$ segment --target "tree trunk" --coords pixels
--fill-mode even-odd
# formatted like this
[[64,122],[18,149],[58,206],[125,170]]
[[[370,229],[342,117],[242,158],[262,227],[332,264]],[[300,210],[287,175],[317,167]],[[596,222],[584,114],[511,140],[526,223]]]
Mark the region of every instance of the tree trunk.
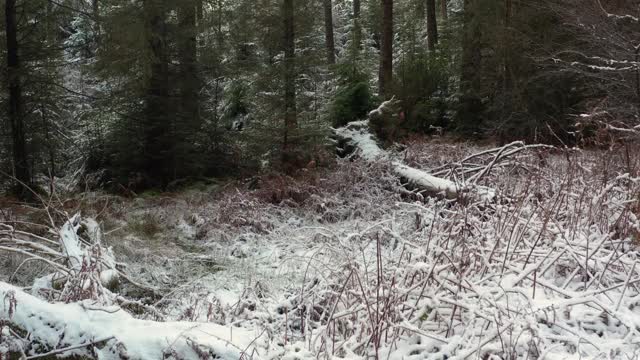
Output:
[[370,133],[372,117],[392,113],[398,101],[384,101],[376,110],[371,112],[369,120],[365,122],[359,121],[350,123],[343,127],[334,130],[340,152],[358,150],[362,159],[370,163],[381,162],[390,163],[392,171],[401,179],[404,184],[418,193],[425,193],[435,196],[443,196],[449,199],[467,200],[471,199],[476,200],[491,201],[495,200],[495,192],[492,188],[479,187],[477,192],[467,192],[467,186],[461,183],[438,177],[416,168],[409,167],[401,161],[397,160],[389,153],[380,147],[375,135]]
[[332,0],[323,0],[324,9],[325,17],[325,37],[326,41],[327,61],[328,64],[331,65],[335,64],[336,60],[335,54],[336,50],[335,49],[334,30],[333,19]]
[[384,99],[389,99],[392,94],[393,70],[393,0],[382,0],[382,30],[381,39],[380,62],[379,85],[379,94]]
[[196,0],[197,28],[198,37],[197,38],[197,43],[199,47],[205,47],[204,38],[202,35],[205,29],[204,16],[205,18],[204,5],[204,0]]
[[459,99],[459,103],[456,116],[457,127],[460,132],[473,137],[481,131],[483,122],[486,114],[484,105],[482,99],[482,76],[481,35],[476,13],[479,7],[475,0],[464,0],[464,9],[462,43],[460,90],[461,95]]
[[362,36],[362,32],[360,23],[361,5],[360,0],[353,0],[353,10],[354,32],[354,36],[353,40],[354,42],[353,46],[357,55],[360,49]]
[[507,92],[511,87],[512,83],[511,68],[511,47],[512,45],[510,33],[511,35],[511,21],[513,9],[513,5],[512,0],[505,0],[505,25],[504,32],[505,40],[503,41],[504,51],[504,87]]
[[8,82],[9,90],[9,108],[8,115],[11,127],[12,145],[14,171],[14,175],[16,182],[16,193],[22,200],[29,200],[32,196],[29,186],[31,182],[26,144],[26,136],[24,123],[25,119],[25,114],[23,100],[22,96],[21,71],[20,61],[18,51],[18,45],[16,9],[16,0],[5,0],[6,31],[7,49]]
[[436,4],[435,0],[427,0],[426,3],[427,25],[427,44],[428,48],[431,52],[435,51],[436,46],[438,42],[438,33],[436,15]]
[[204,5],[203,0],[198,0],[196,1],[197,15],[197,21],[199,26],[202,27],[203,23],[204,15]]
[[448,19],[448,11],[447,0],[440,0],[440,11],[441,19],[445,21]]
[[464,0],[464,6],[463,42],[461,82],[461,89],[463,94],[475,93],[473,95],[479,90],[480,84],[479,74],[481,73],[481,54],[480,31],[479,27],[474,18],[475,7],[474,0]]
[[187,135],[193,135],[199,128],[200,122],[199,105],[199,98],[200,80],[198,76],[199,73],[197,63],[197,34],[196,11],[196,3],[192,0],[182,0],[179,4],[178,14],[179,22],[179,32],[180,36],[178,53],[180,64],[181,110],[181,116],[184,124],[192,133]]
[[92,0],[92,14],[94,18],[94,21],[97,21],[99,17],[99,0]]
[[283,6],[284,28],[284,52],[285,56],[284,65],[284,102],[285,112],[283,142],[283,159],[286,163],[291,160],[289,157],[292,145],[291,136],[297,125],[296,97],[295,80],[296,74],[295,65],[295,39],[294,16],[294,0],[284,0]]
[[149,185],[156,186],[166,186],[170,180],[174,166],[171,156],[172,150],[170,132],[171,126],[170,122],[169,71],[168,62],[166,18],[167,11],[166,0],[144,0],[144,8],[147,30],[147,40],[151,57],[150,73],[146,97],[145,122],[143,126],[144,140],[143,166]]
[[224,38],[223,27],[224,15],[223,2],[222,0],[218,0],[217,3],[217,23],[216,36],[217,44],[220,50],[221,52],[224,46]]

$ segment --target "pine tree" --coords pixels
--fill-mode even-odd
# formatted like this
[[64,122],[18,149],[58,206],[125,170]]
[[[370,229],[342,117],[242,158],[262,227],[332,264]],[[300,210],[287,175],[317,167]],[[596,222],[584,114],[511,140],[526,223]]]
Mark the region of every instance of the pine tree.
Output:
[[201,84],[197,53],[197,44],[196,1],[192,0],[180,1],[178,9],[178,48],[179,68],[178,73],[180,92],[176,129],[179,144],[174,155],[179,157],[181,161],[180,169],[175,170],[181,176],[187,176],[191,173],[196,173],[197,163],[202,160],[193,150],[198,141],[197,136],[202,128],[200,108],[200,94]]
[[325,25],[325,36],[327,56],[327,64],[331,65],[335,64],[336,60],[336,55],[334,35],[333,15],[333,11],[332,0],[323,0],[324,13]]
[[393,18],[393,0],[381,0],[382,10],[382,26],[381,39],[380,62],[379,87],[379,92],[380,96],[386,99],[391,98],[393,91],[393,39],[394,35]]
[[292,160],[290,159],[294,141],[294,132],[297,127],[296,97],[295,80],[296,75],[295,50],[294,8],[294,0],[284,0],[283,7],[284,35],[284,42],[283,46],[284,50],[284,102],[285,112],[283,144],[283,158],[285,163]]
[[427,41],[428,47],[431,52],[435,51],[438,40],[438,31],[436,13],[436,5],[435,0],[427,0],[426,4],[427,30]]
[[16,193],[22,200],[27,200],[32,196],[29,187],[31,183],[31,177],[28,162],[28,156],[26,146],[25,113],[22,89],[22,70],[19,54],[18,31],[17,19],[16,0],[5,0],[5,18],[7,49],[7,60],[9,92],[9,111],[8,115],[11,127],[14,175],[16,182]]
[[143,5],[146,25],[146,33],[150,57],[150,70],[146,93],[146,107],[144,117],[144,129],[143,170],[149,184],[165,186],[169,184],[175,164],[170,143],[171,130],[170,115],[172,108],[169,87],[169,64],[167,44],[167,27],[166,23],[167,5],[165,0],[145,0]]

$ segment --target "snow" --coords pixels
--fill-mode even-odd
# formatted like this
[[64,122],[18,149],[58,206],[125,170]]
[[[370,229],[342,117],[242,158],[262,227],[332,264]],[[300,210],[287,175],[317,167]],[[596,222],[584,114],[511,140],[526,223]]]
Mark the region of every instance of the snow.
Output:
[[64,224],[60,230],[59,235],[63,250],[69,261],[71,270],[79,272],[86,257],[86,253],[81,247],[81,242],[77,235],[77,232],[80,226],[80,215],[76,214]]
[[36,343],[51,349],[81,344],[88,344],[104,339],[109,339],[91,349],[81,348],[67,352],[63,355],[90,356],[92,350],[101,359],[163,359],[169,354],[181,359],[195,359],[200,358],[193,344],[199,344],[199,351],[216,355],[220,359],[239,359],[244,352],[251,352],[250,343],[259,336],[244,330],[212,324],[185,322],[155,322],[135,319],[120,308],[94,306],[91,301],[69,304],[56,303],[50,304],[34,297],[11,285],[0,282],[0,299],[5,299],[0,312],[0,319],[9,320],[21,330],[30,333],[31,347]]
[[[154,211],[171,230],[165,235],[202,246],[188,253],[166,253],[171,243],[132,242],[136,248],[148,247],[143,256],[118,254],[118,260],[126,262],[135,278],[168,285],[154,305],[168,322],[149,321],[149,314],[129,315],[117,306],[99,306],[93,299],[70,303],[47,303],[3,282],[0,286],[1,318],[31,332],[31,338],[50,342],[48,350],[104,339],[94,350],[104,359],[116,359],[110,351],[126,351],[130,358],[160,358],[170,352],[180,359],[201,359],[187,339],[195,340],[222,358],[238,358],[249,344],[253,355],[265,359],[430,359],[617,359],[640,352],[640,276],[636,207],[640,181],[611,163],[604,169],[596,155],[577,151],[548,157],[546,168],[539,165],[537,155],[523,156],[514,167],[495,167],[485,179],[501,192],[506,191],[512,201],[482,203],[453,201],[440,197],[428,197],[415,202],[398,195],[394,168],[403,165],[390,153],[377,153],[373,162],[340,160],[335,171],[321,174],[311,183],[287,178],[289,190],[310,195],[304,200],[272,203],[268,181],[259,190],[230,189],[209,202],[177,199],[172,207],[142,200],[121,209],[122,213]],[[438,181],[441,177],[411,167],[409,175],[447,192],[450,183]],[[217,270],[201,269],[189,260],[214,259]],[[8,327],[4,327],[0,347],[6,349],[11,346]],[[377,152],[365,133],[359,140],[370,145],[370,155]],[[488,154],[490,159],[513,150],[509,149]],[[202,240],[191,239],[195,231],[206,234]],[[448,146],[424,153],[449,152]],[[84,347],[72,350],[79,355],[90,351]],[[105,236],[104,243],[123,241]],[[472,154],[458,158],[477,160]],[[530,171],[517,173],[524,166]]]
[[423,171],[409,167],[398,162],[394,162],[393,165],[396,172],[402,177],[419,186],[431,189],[435,189],[437,193],[444,193],[448,198],[455,197],[458,193],[459,187],[451,181],[433,176]]
[[[349,142],[358,149],[358,155],[366,161],[370,163],[382,161],[390,161],[395,173],[406,180],[411,184],[438,194],[442,194],[448,198],[455,198],[460,194],[468,191],[470,187],[463,183],[456,183],[452,181],[434,176],[424,171],[407,166],[398,160],[394,160],[393,157],[379,146],[374,136],[369,129],[369,120],[352,122],[343,128],[333,129],[337,136],[345,139],[349,139]],[[479,198],[485,201],[490,201],[494,199],[496,195],[492,189],[485,187],[475,187],[475,191]],[[392,100],[383,103],[377,110],[372,111],[372,113],[381,113],[383,110]]]
[[346,139],[350,139],[351,141],[360,151],[359,155],[368,162],[372,162],[380,160],[384,160],[388,158],[388,154],[380,148],[376,141],[376,140],[369,130],[369,121],[359,121],[350,123],[345,127],[334,130],[338,136]]

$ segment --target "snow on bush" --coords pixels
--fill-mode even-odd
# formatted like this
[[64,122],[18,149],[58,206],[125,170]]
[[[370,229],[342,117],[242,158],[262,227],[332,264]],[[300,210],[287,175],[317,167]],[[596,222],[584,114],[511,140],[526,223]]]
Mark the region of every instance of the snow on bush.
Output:
[[[503,196],[496,202],[476,201],[460,202],[444,198],[412,197],[402,191],[389,162],[360,163],[343,160],[331,171],[309,174],[297,179],[265,177],[253,191],[239,183],[217,194],[203,194],[209,201],[176,201],[182,205],[154,207],[165,219],[176,217],[196,219],[186,222],[203,234],[197,253],[177,253],[174,259],[162,252],[163,262],[148,262],[149,256],[132,265],[140,275],[174,271],[181,273],[161,297],[141,304],[156,311],[165,324],[136,319],[111,306],[123,326],[139,329],[143,323],[184,345],[174,358],[207,358],[189,351],[188,341],[179,335],[190,323],[196,329],[210,326],[218,337],[197,338],[217,354],[240,357],[246,344],[255,357],[275,359],[343,358],[348,359],[526,359],[621,358],[637,356],[640,324],[640,269],[637,265],[640,228],[638,221],[640,185],[631,161],[619,161],[617,155],[570,150],[556,154],[545,149],[514,153],[510,161],[495,162],[505,153],[522,147],[509,147],[464,159],[428,172],[444,178],[459,176],[480,163],[482,167],[465,175],[494,188]],[[40,310],[74,309],[82,320],[94,315],[87,300],[66,305],[45,303],[5,284],[4,335],[25,325],[15,316]],[[117,336],[93,347],[104,349],[120,340],[130,350],[142,345],[154,348],[153,356],[167,353],[138,338],[124,339],[116,332],[95,332],[89,327],[84,338],[52,345],[49,351],[97,340],[102,336]],[[184,261],[215,261],[216,267],[207,273],[198,267],[165,267],[179,258]],[[7,349],[25,336],[3,336],[0,343]],[[106,313],[99,311],[98,323],[111,324]],[[56,318],[56,329],[71,320]],[[497,165],[482,173],[491,162]],[[149,318],[149,312],[134,316]]]

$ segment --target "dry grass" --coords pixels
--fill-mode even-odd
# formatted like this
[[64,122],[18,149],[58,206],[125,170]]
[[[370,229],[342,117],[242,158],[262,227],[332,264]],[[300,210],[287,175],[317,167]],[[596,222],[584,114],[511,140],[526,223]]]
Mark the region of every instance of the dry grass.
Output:
[[[352,357],[366,358],[411,357],[434,358],[463,357],[524,359],[543,357],[546,351],[557,356],[617,356],[632,346],[621,334],[637,334],[637,329],[624,314],[633,314],[638,305],[640,270],[635,264],[640,228],[640,181],[637,177],[640,150],[624,146],[607,150],[534,150],[520,153],[481,180],[499,191],[500,199],[493,203],[465,203],[429,198],[421,202],[403,192],[385,163],[369,166],[342,160],[331,169],[313,169],[293,177],[266,174],[257,181],[236,181],[217,190],[113,202],[107,206],[89,206],[90,211],[99,212],[103,222],[126,226],[107,240],[117,245],[116,255],[144,280],[174,289],[215,271],[232,282],[242,281],[245,287],[236,304],[226,306],[202,285],[185,286],[159,306],[167,315],[187,320],[242,324],[268,333],[268,345],[286,352],[294,347],[313,358]],[[405,155],[408,164],[431,170],[485,149],[473,145],[413,142]],[[253,252],[276,249],[269,256]]]

